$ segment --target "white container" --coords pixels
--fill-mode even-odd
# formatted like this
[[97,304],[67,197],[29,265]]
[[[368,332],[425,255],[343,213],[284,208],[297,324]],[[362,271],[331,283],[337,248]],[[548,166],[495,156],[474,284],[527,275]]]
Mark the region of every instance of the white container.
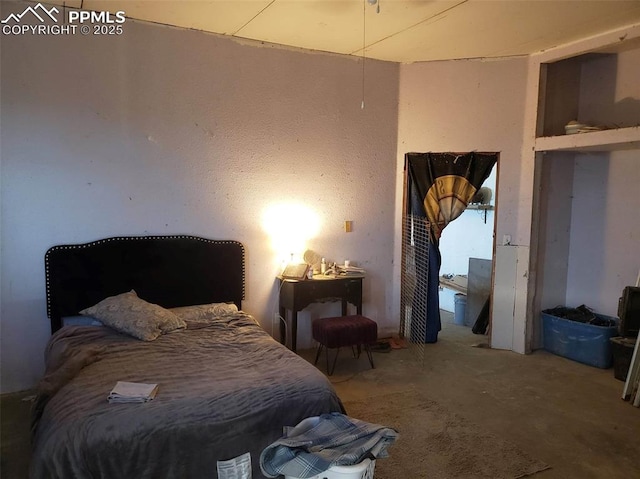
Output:
[[[320,474],[311,477],[310,479],[373,479],[374,475],[375,462],[370,459],[366,459],[358,464],[350,466],[334,466]],[[300,479],[293,476],[283,476],[287,479]]]
[[[368,458],[357,464],[348,466],[333,466],[325,471],[308,479],[374,479],[375,460],[368,459]],[[315,426],[320,419],[316,416],[307,418],[302,421],[295,427],[294,431],[303,432]],[[301,479],[294,476],[285,475],[284,479]]]

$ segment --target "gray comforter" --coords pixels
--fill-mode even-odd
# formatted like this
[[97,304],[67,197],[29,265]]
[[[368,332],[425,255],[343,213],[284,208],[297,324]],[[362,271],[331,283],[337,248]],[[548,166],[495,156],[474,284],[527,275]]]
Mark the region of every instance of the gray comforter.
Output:
[[[64,327],[52,337],[46,351],[47,372],[40,384],[34,411],[34,446],[31,467],[31,478],[217,478],[216,462],[236,457],[247,452],[251,454],[254,478],[262,478],[258,459],[262,450],[282,435],[284,426],[294,426],[304,418],[330,412],[343,412],[342,404],[324,375],[311,365],[275,341],[247,314],[239,313],[207,323],[188,323],[187,329],[167,334],[151,342],[144,342],[118,333],[106,327]],[[159,390],[155,399],[147,403],[109,404],[106,398],[117,381],[159,383]]]

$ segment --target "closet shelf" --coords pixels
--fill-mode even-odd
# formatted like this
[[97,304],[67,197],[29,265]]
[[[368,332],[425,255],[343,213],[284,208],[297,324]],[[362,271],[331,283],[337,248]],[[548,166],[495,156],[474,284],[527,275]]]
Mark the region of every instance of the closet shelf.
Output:
[[493,205],[475,204],[468,204],[467,209],[472,210],[493,210],[494,206]]
[[494,210],[494,206],[489,204],[469,204],[466,209],[469,210],[475,210],[483,212],[484,216],[484,222],[486,225],[487,219],[487,211],[491,211]]
[[535,151],[545,152],[546,151],[592,151],[596,152],[637,149],[640,148],[640,126],[631,127],[565,135],[546,137],[540,137],[536,138],[535,147]]

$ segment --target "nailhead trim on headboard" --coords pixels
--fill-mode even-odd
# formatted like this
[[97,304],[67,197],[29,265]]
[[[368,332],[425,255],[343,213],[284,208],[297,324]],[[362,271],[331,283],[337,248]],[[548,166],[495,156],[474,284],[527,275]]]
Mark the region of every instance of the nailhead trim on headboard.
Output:
[[231,240],[215,240],[189,235],[169,235],[165,236],[155,235],[148,235],[146,236],[122,236],[106,238],[86,243],[79,244],[59,245],[51,247],[45,254],[45,276],[47,295],[46,293],[47,311],[47,316],[51,319],[52,313],[51,297],[49,293],[51,284],[50,271],[50,254],[56,251],[65,250],[84,249],[110,242],[115,242],[153,240],[161,240],[184,239],[220,245],[231,244],[239,246],[242,252],[242,299],[245,299],[245,253],[243,244],[237,241]]

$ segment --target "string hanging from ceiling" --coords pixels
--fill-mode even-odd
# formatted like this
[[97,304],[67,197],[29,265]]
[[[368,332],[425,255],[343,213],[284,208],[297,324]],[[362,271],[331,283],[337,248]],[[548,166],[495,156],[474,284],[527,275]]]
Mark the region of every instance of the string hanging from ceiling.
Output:
[[361,109],[365,109],[365,62],[366,56],[365,52],[366,46],[366,8],[367,4],[372,5],[370,6],[376,5],[376,13],[380,13],[380,0],[363,0],[363,26],[362,33],[363,31],[362,46],[362,94]]
[[363,0],[363,25],[362,54],[362,92],[361,109],[364,109],[365,105],[365,57],[366,35],[366,3],[370,0]]

